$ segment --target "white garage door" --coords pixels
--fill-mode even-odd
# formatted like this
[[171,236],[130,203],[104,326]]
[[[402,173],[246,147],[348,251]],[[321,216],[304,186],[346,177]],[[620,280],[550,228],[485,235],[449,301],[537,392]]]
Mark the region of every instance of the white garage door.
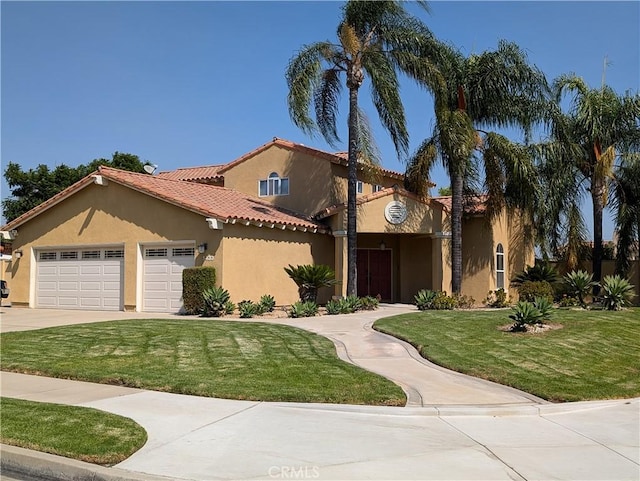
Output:
[[195,254],[193,246],[172,244],[167,246],[144,246],[143,251],[143,312],[178,312],[182,306],[182,269],[194,266]]
[[109,310],[119,310],[123,309],[122,294],[122,279],[124,252],[122,248],[93,248],[71,249],[60,249],[42,250],[36,252],[36,307],[43,308]]

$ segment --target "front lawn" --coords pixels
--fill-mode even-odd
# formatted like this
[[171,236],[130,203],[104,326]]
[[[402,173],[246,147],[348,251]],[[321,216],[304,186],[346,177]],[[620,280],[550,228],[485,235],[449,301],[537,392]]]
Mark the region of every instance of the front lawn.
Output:
[[337,357],[335,347],[328,339],[296,328],[279,325],[212,320],[159,320],[128,320],[59,327],[32,331],[4,333],[1,337],[1,370],[128,386],[177,393],[233,399],[386,405],[405,405],[406,398],[401,388],[389,380],[342,361]]
[[90,408],[35,402],[3,397],[0,400],[0,407],[2,416],[0,428],[0,442],[11,445],[67,457],[101,465],[113,465],[125,460],[144,445],[147,439],[147,433],[142,427],[130,419]]
[[447,368],[514,387],[551,401],[570,401],[640,397],[640,308],[635,308],[618,312],[594,310],[589,311],[557,309],[550,323],[561,324],[562,328],[537,334],[504,332],[498,328],[512,322],[508,317],[512,310],[464,311],[426,311],[378,320],[373,326],[378,330],[408,341],[417,348],[424,357]]

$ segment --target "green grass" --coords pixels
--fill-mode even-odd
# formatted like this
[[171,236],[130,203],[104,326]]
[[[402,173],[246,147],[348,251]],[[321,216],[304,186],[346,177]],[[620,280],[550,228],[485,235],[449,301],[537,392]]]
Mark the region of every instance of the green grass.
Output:
[[59,327],[32,331],[4,333],[1,337],[1,370],[114,384],[177,393],[233,399],[388,405],[405,405],[406,398],[401,388],[387,379],[342,361],[337,357],[335,347],[329,339],[292,327],[268,324],[204,320],[127,320]]
[[392,317],[377,321],[374,326],[378,330],[408,341],[417,348],[423,357],[447,368],[514,387],[554,402],[640,397],[640,309],[636,308],[618,312],[608,311],[554,310],[553,324],[562,324],[562,328],[538,334],[513,333],[500,331],[499,327],[513,323],[508,317],[512,310],[474,311],[429,311]]
[[89,408],[36,402],[2,397],[0,401],[1,414],[0,439],[2,443],[49,453],[102,465],[112,465],[122,461],[130,456],[144,445],[147,439],[146,431],[131,419]]

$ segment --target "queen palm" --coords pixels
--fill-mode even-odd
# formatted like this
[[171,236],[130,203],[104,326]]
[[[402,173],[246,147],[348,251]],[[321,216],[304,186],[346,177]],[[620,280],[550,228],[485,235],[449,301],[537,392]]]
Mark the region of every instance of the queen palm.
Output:
[[452,206],[450,215],[451,233],[452,291],[459,294],[462,286],[462,222],[465,199],[483,176],[487,211],[490,218],[498,214],[504,205],[532,208],[536,200],[537,191],[534,183],[536,175],[531,158],[523,146],[511,142],[505,137],[487,128],[522,127],[528,132],[529,127],[540,118],[546,84],[544,75],[536,68],[528,64],[525,54],[514,44],[501,41],[496,50],[466,57],[452,47],[442,48],[435,58],[439,74],[422,80],[434,96],[435,124],[433,135],[424,141],[410,161],[406,177],[406,188],[425,196],[429,174],[436,162],[441,161],[447,170],[451,183]]
[[[582,78],[573,75],[560,76],[554,83],[555,104],[551,117],[550,139],[535,148],[539,156],[549,198],[541,212],[541,224],[550,249],[557,249],[563,242],[567,247],[566,259],[569,269],[575,268],[578,260],[578,248],[586,237],[586,229],[580,207],[584,196],[590,194],[593,210],[593,247],[592,266],[595,283],[601,280],[603,252],[603,212],[608,202],[609,192],[615,180],[616,162],[622,166],[629,155],[638,151],[639,143],[640,96],[627,94],[619,96],[609,87],[603,84],[601,88],[591,90]],[[565,114],[560,107],[566,93],[573,94],[570,110]]]
[[[407,13],[399,1],[348,1],[343,8],[343,16],[337,30],[337,42],[324,41],[305,46],[289,63],[286,74],[289,89],[288,102],[290,116],[294,123],[305,132],[311,134],[319,131],[330,145],[335,146],[339,141],[336,121],[339,110],[339,97],[345,82],[348,92],[348,184],[347,207],[347,247],[348,255],[347,295],[356,294],[356,191],[358,163],[377,161],[376,151],[366,119],[358,104],[359,90],[367,76],[370,82],[373,103],[383,125],[390,134],[398,155],[406,154],[409,145],[403,106],[398,92],[399,84],[397,69],[403,70],[413,76],[426,74],[427,64],[417,56],[420,44],[431,38],[428,29],[418,20]],[[315,120],[309,115],[313,104]],[[426,2],[419,3],[426,8]]]

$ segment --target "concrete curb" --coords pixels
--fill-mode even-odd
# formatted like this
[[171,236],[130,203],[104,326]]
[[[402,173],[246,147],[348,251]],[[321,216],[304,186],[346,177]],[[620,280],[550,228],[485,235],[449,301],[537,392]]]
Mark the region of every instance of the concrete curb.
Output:
[[110,468],[50,454],[8,445],[0,444],[0,466],[2,473],[8,475],[12,474],[26,476],[33,479],[47,481],[82,481],[86,480],[97,481],[169,481],[179,479],[132,472],[116,468]]

